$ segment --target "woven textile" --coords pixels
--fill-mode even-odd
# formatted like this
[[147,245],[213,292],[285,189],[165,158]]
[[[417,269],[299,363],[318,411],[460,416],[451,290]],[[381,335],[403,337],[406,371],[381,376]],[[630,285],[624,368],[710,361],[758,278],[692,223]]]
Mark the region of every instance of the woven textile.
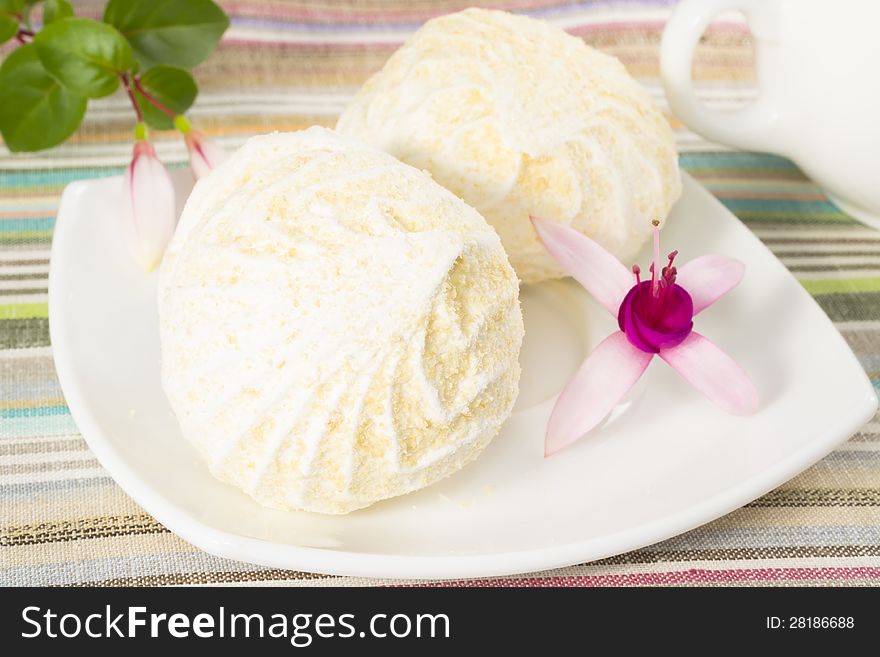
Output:
[[[48,333],[46,293],[49,251],[61,188],[76,179],[119,174],[130,156],[132,117],[125,98],[120,94],[92,103],[84,125],[69,143],[46,153],[11,155],[0,146],[0,585],[63,584],[182,584],[240,582],[359,585],[391,582],[273,570],[215,558],[177,538],[129,499],[100,466],[80,436],[67,408],[55,375]],[[744,508],[710,524],[660,544],[601,561],[558,570],[477,582],[489,585],[789,585],[880,584],[880,422],[876,418],[846,444],[800,476]],[[458,0],[244,1],[221,2],[233,22],[217,53],[195,71],[202,92],[190,116],[199,128],[232,149],[253,133],[302,128],[314,123],[330,125],[358,86],[424,19],[469,5]],[[776,157],[731,151],[699,139],[670,116],[682,154],[680,163],[760,237],[814,296],[842,332],[877,386],[880,378],[880,233],[861,226],[839,211],[792,163]],[[527,13],[551,21],[620,59],[666,108],[657,73],[660,33],[673,3],[662,0],[499,0],[478,4]],[[724,17],[708,30],[695,57],[695,75],[706,102],[723,108],[747,100],[754,95],[751,45],[746,27],[734,17]],[[165,162],[182,163],[186,158],[181,140],[170,134],[157,136],[157,149]],[[77,2],[77,13],[98,17],[103,3]]]

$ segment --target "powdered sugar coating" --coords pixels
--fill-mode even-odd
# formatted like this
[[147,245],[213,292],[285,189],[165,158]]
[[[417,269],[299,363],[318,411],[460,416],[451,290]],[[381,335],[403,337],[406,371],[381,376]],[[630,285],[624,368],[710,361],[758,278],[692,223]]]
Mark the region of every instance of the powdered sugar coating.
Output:
[[475,210],[431,180],[429,176],[363,144],[319,127],[302,132],[256,137],[196,185],[160,270],[159,302],[163,385],[185,436],[200,450],[212,473],[270,507],[341,514],[424,486],[452,473],[477,456],[510,413],[518,388],[518,355],[523,333],[516,277],[496,233]]
[[540,244],[528,220],[530,214],[567,224],[587,234],[624,261],[631,260],[650,236],[652,219],[664,220],[681,189],[676,152],[668,123],[648,95],[616,59],[587,46],[583,41],[539,20],[497,11],[471,9],[430,20],[392,56],[381,71],[368,80],[338,121],[337,130],[357,137],[417,167],[429,170],[435,179],[480,211],[499,233],[518,276],[527,283],[565,275]]

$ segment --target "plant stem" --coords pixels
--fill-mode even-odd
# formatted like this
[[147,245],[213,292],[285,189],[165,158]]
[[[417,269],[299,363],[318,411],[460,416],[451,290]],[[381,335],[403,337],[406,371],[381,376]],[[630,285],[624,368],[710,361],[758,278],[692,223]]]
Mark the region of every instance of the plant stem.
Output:
[[30,15],[33,5],[26,2],[23,8],[23,13],[21,14],[20,21],[24,26],[28,30],[32,30]]
[[155,107],[168,116],[173,119],[177,116],[177,113],[167,107],[145,90],[138,77],[133,78],[134,85],[138,92],[149,102]]
[[136,100],[133,92],[128,74],[122,73],[124,74],[120,74],[120,79],[128,95],[134,110],[137,116],[138,123],[144,122],[142,112]]
[[29,42],[28,39],[32,39],[35,33],[33,31],[21,28],[23,29],[19,29],[15,37],[17,41],[21,44],[25,44]]

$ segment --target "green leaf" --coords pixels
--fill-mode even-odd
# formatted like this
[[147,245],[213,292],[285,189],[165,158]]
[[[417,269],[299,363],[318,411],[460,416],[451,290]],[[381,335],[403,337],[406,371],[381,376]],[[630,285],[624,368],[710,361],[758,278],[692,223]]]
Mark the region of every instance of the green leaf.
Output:
[[190,68],[200,63],[211,54],[229,23],[228,17],[212,0],[109,0],[102,19],[117,28],[130,42],[138,59],[145,68],[160,64],[165,64]]
[[18,32],[20,25],[20,17],[23,5],[23,0],[0,0],[0,44],[4,43],[15,36]]
[[60,19],[70,17],[74,15],[74,8],[68,0],[46,0],[43,12],[43,24],[48,25]]
[[0,95],[4,100],[0,105],[0,131],[8,148],[12,151],[31,151],[45,149],[63,142],[77,129],[85,113],[87,101],[83,96],[73,94],[62,87],[44,68],[32,43],[18,48],[7,57],[0,68]]
[[93,20],[81,18],[63,18],[46,27],[36,35],[33,42],[36,46],[39,57],[48,72],[70,91],[93,98],[98,98],[108,95],[119,87],[119,73],[130,70],[134,64],[133,54],[127,41],[117,30],[110,26]]
[[4,43],[14,37],[18,33],[19,27],[19,22],[17,18],[4,14],[0,14],[0,44]]
[[[198,92],[196,84],[192,77],[186,70],[169,66],[160,65],[149,70],[139,77],[140,84],[148,94],[164,106],[179,114],[183,114],[193,103]],[[158,129],[174,129],[173,120],[146,99],[140,91],[135,91],[136,100],[143,113],[144,119],[149,126]]]

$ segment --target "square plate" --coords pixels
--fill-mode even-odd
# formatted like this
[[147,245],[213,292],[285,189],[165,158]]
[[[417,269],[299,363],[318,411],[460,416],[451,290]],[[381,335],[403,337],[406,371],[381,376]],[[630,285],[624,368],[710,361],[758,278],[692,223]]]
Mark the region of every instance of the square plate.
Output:
[[[640,396],[619,417],[552,458],[543,459],[544,428],[556,395],[590,348],[617,327],[572,280],[525,287],[522,296],[526,327],[521,395],[514,413],[481,458],[455,475],[425,489],[342,517],[264,509],[239,491],[214,479],[181,433],[160,385],[155,274],[145,275],[131,262],[118,233],[121,182],[119,177],[71,184],[64,192],[52,248],[49,301],[51,338],[59,378],[75,421],[97,458],[126,492],[159,521],[191,543],[218,556],[281,568],[372,577],[431,578],[491,576],[558,567],[609,556],[665,539],[723,515],[771,490],[821,458],[869,420],[878,400],[865,373],[836,329],[810,296],[761,242],[706,191],[685,175],[683,195],[664,230],[664,247],[680,249],[683,261],[707,252],[736,256],[748,265],[742,285],[698,317],[697,328],[731,354],[753,376],[762,398],[759,413],[749,418],[728,416],[697,394],[658,358],[652,363]],[[179,199],[185,198],[192,183],[188,171],[175,173]]]

